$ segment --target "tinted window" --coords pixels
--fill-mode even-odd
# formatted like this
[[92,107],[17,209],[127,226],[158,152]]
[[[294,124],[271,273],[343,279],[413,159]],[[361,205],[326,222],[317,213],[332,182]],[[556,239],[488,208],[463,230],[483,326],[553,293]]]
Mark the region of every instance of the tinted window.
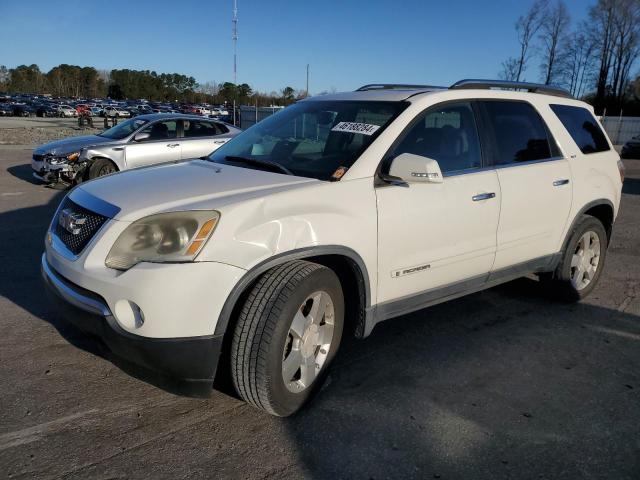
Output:
[[466,103],[450,103],[443,106],[430,109],[423,113],[394,150],[391,157],[395,157],[403,153],[409,153],[431,158],[438,162],[442,172],[448,172],[481,167],[481,155],[474,114],[470,104]]
[[177,134],[177,123],[174,119],[170,121],[156,122],[142,130],[142,132],[150,134],[150,137],[144,141],[156,141],[160,140],[176,138]]
[[482,101],[483,105],[493,138],[492,143],[494,147],[491,158],[493,164],[497,165],[528,161],[547,159],[552,157],[551,149],[546,127],[537,111],[529,104],[524,102],[488,101]]
[[586,154],[610,150],[605,136],[593,115],[585,108],[562,105],[549,105],[553,111],[560,120],[582,152]]
[[216,135],[220,133],[213,122],[203,121],[183,120],[184,128],[184,137],[188,138],[199,137],[208,137]]

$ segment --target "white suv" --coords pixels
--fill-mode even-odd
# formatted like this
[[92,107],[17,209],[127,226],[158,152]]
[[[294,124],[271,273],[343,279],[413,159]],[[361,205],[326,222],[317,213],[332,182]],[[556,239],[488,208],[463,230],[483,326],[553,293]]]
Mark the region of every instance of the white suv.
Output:
[[592,291],[601,273],[621,193],[623,170],[618,156],[587,105],[554,88],[531,84],[467,80],[447,88],[393,85],[368,85],[355,92],[307,98],[255,125],[215,151],[207,160],[195,160],[114,174],[79,185],[62,200],[47,234],[42,264],[44,278],[74,324],[101,337],[116,357],[137,365],[153,383],[185,394],[200,395],[210,393],[216,374],[229,376],[240,397],[272,414],[285,416],[297,411],[321,384],[345,334],[367,337],[376,323],[535,272],[566,300],[579,300]]

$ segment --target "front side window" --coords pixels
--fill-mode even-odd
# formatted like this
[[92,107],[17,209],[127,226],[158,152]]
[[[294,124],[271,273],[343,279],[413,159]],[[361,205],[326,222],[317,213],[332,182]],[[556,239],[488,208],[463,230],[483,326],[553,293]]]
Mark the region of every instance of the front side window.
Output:
[[410,153],[430,158],[437,161],[443,173],[477,168],[481,167],[481,153],[474,113],[471,106],[467,101],[458,103],[451,103],[431,108],[419,116],[417,121],[404,136],[392,153],[391,159],[403,153]]
[[157,122],[152,124],[145,128],[141,133],[149,133],[150,137],[142,141],[159,141],[168,139],[172,139],[177,137],[177,120],[171,120],[167,121]]
[[502,165],[529,161],[549,159],[553,156],[550,142],[544,122],[533,106],[528,103],[519,101],[481,101],[483,106],[490,129],[491,140],[494,148],[491,156],[493,165]]
[[403,102],[359,101],[332,101],[312,100],[297,103],[261,121],[218,149],[211,155],[210,160],[217,163],[224,163],[251,168],[269,168],[273,171],[288,171],[295,175],[323,180],[338,180],[349,169],[372,142],[408,104]]
[[591,113],[586,108],[555,104],[549,106],[565,127],[583,154],[595,153],[610,150],[609,144],[601,128]]

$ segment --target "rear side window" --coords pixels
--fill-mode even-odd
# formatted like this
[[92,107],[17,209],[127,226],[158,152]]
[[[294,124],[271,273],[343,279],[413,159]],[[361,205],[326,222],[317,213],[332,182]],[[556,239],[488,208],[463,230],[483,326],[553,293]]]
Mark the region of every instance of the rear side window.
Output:
[[493,153],[490,155],[492,164],[501,165],[552,158],[556,149],[553,141],[548,134],[548,130],[542,119],[534,107],[525,102],[515,101],[482,101],[486,119],[490,127],[488,134],[492,136]]
[[609,145],[605,136],[593,115],[586,108],[555,104],[549,106],[565,127],[583,154],[595,153],[610,150]]

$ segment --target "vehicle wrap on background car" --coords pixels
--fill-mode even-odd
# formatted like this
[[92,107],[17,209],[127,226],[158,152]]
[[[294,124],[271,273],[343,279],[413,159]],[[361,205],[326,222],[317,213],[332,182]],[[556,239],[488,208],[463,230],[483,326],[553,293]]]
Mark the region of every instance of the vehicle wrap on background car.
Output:
[[102,338],[114,355],[140,366],[154,383],[181,393],[207,395],[218,374],[227,377],[242,400],[275,415],[292,415],[319,389],[344,335],[368,337],[376,323],[533,273],[560,298],[572,302],[583,298],[594,289],[601,273],[620,200],[624,171],[618,156],[595,118],[591,107],[554,87],[525,83],[467,80],[447,88],[410,85],[367,85],[358,91],[307,98],[261,121],[204,159],[138,169],[79,185],[61,201],[46,237],[42,265],[44,279],[71,323]]
[[35,149],[32,158],[32,169],[35,177],[48,183],[55,183],[59,181],[72,184],[128,169],[160,163],[201,157],[209,154],[240,132],[238,128],[217,121],[179,114],[153,114],[136,116],[96,135],[73,137],[48,143]]

